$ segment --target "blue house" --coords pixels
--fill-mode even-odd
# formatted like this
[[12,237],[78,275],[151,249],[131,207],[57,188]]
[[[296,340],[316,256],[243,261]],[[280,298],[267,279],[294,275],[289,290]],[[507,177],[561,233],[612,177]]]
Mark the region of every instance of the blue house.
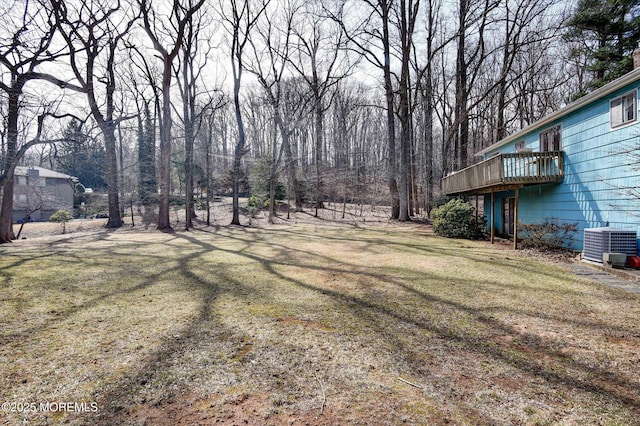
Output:
[[576,223],[579,229],[570,248],[583,250],[583,229],[605,227],[635,231],[637,252],[639,246],[637,236],[640,230],[640,122],[638,118],[640,83],[640,69],[637,69],[479,152],[483,161],[444,178],[442,182],[443,192],[448,195],[484,195],[485,214],[492,237],[498,234],[512,236],[517,245],[517,223],[538,223],[555,217],[561,223]]

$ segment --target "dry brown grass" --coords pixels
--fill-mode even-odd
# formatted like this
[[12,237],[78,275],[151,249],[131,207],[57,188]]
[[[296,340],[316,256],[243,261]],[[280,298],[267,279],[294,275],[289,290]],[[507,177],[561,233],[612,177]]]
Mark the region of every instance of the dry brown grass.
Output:
[[638,296],[602,287],[572,275],[568,270],[479,243],[438,239],[424,226],[333,226],[318,224],[262,226],[258,228],[216,227],[172,234],[128,230],[80,232],[65,236],[31,239],[0,247],[1,396],[8,402],[97,402],[97,413],[3,413],[0,422],[9,423],[134,424],[637,424],[640,413],[640,301]]

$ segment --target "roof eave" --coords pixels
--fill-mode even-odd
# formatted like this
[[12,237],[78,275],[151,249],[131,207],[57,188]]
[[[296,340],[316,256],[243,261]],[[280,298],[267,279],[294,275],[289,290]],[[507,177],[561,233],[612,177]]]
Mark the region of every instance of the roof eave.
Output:
[[556,111],[492,145],[476,153],[475,156],[483,156],[490,152],[510,143],[520,138],[524,134],[531,132],[539,128],[545,127],[560,118],[585,106],[592,102],[610,94],[640,79],[640,67],[627,74],[577,100],[574,102]]

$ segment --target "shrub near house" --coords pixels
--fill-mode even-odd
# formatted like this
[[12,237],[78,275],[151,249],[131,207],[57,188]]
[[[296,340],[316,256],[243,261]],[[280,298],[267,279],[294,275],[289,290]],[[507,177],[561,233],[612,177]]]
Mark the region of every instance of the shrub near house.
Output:
[[562,223],[556,218],[546,218],[542,221],[531,224],[518,223],[519,234],[523,241],[523,247],[530,247],[540,249],[553,249],[571,246],[578,229],[578,223]]
[[483,217],[476,217],[475,209],[471,204],[460,199],[455,199],[431,211],[431,216],[433,219],[433,230],[439,235],[451,238],[480,239],[484,237],[484,230],[486,225]]

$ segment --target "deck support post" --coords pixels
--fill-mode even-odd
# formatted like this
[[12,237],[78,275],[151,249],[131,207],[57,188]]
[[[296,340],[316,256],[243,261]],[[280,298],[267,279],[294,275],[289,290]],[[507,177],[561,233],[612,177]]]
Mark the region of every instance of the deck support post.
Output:
[[513,229],[514,235],[514,242],[513,249],[517,251],[518,245],[518,221],[519,199],[519,189],[515,189],[515,193],[514,214],[514,231]]
[[495,211],[494,203],[495,199],[495,193],[492,189],[491,194],[491,203],[490,222],[491,220],[490,227],[490,236],[491,244],[494,244],[495,231],[495,227],[494,223],[495,223],[494,217]]

